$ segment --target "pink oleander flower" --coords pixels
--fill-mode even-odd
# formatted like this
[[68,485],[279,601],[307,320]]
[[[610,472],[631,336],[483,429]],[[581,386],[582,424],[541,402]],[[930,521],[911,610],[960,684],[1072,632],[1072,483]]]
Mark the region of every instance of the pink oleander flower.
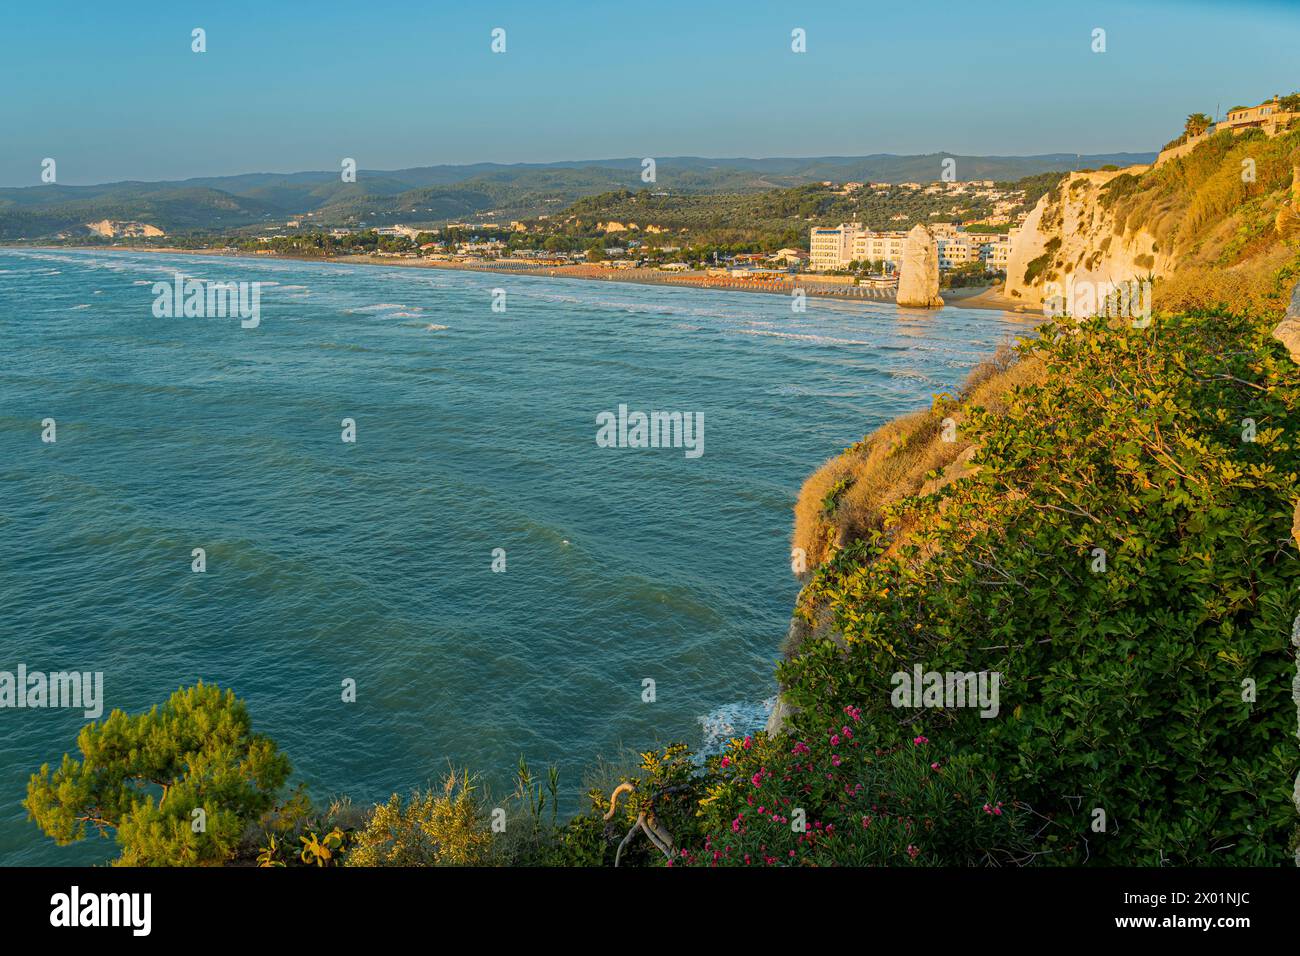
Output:
[[731,760],[729,756],[724,756],[721,761],[721,767],[726,768],[731,767]]
[[927,737],[922,735],[914,738],[913,740],[913,744],[918,746],[920,745],[927,744],[929,741]]
[[830,742],[832,746],[838,746],[840,743],[840,737],[836,734],[832,734],[830,738]]
[[841,759],[836,755],[832,755],[832,762],[833,766],[838,767],[841,765]]
[[752,736],[746,736],[743,741],[743,746],[745,750],[752,749],[753,744]]
[[940,769],[940,764],[937,762],[935,762],[930,765],[931,769],[937,771]]
[[756,788],[760,786],[762,781],[762,777],[761,773],[756,773],[752,776],[751,781],[752,785]]
[[914,846],[909,844],[907,848],[907,852],[912,859],[915,859],[920,853],[919,849]]

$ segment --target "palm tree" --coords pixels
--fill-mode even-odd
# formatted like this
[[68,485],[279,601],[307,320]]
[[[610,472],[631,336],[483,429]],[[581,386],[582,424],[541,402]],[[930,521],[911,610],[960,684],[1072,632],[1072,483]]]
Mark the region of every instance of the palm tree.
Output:
[[1203,113],[1193,113],[1188,116],[1185,123],[1184,133],[1189,138],[1193,138],[1202,134],[1212,125],[1213,121],[1209,116]]

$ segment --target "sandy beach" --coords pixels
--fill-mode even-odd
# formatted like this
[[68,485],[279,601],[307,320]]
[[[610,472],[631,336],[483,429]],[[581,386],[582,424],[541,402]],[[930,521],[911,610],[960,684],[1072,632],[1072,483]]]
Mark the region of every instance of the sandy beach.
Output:
[[[191,249],[157,246],[32,246],[46,250],[75,249],[91,251],[117,250],[163,254],[207,255],[233,258],[270,259],[411,268],[420,268],[617,282],[727,291],[788,295],[795,289],[802,289],[807,296],[854,301],[893,301],[893,290],[833,284],[819,281],[816,275],[804,273],[785,280],[756,280],[708,275],[704,272],[670,273],[651,268],[613,269],[595,265],[539,266],[493,262],[451,262],[391,256],[353,255],[326,258],[212,249]],[[1010,312],[1033,312],[1002,294],[1002,285],[990,287],[976,287],[940,290],[946,306]]]

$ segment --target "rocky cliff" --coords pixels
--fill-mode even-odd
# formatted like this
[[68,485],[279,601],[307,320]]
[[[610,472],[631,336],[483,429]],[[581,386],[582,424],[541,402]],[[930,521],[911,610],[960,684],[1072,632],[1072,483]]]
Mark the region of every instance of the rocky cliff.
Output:
[[1149,282],[1158,309],[1222,308],[1266,312],[1284,309],[1291,288],[1278,273],[1296,257],[1296,210],[1300,189],[1300,129],[1269,137],[1257,132],[1211,137],[1186,154],[1156,168],[1144,166],[1070,173],[1041,198],[1013,239],[1007,267],[1006,296],[1028,309],[1057,310],[1081,317],[1104,310],[1106,290],[1124,284]]
[[1174,267],[1173,249],[1161,248],[1156,236],[1143,224],[1127,229],[1121,218],[1123,210],[1106,201],[1109,185],[1121,176],[1142,176],[1150,167],[1131,167],[1125,170],[1070,173],[1058,186],[1040,199],[1015,237],[1008,259],[1006,295],[1032,309],[1043,308],[1045,299],[1054,293],[1064,295],[1071,304],[1070,314],[1091,313],[1079,295],[1068,294],[1089,284],[1098,287],[1164,276]]

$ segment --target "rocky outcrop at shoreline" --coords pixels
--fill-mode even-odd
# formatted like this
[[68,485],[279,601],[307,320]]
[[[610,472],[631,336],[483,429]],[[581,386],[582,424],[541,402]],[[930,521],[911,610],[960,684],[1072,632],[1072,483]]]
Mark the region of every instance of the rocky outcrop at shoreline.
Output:
[[939,293],[939,268],[937,242],[926,226],[918,223],[909,233],[904,247],[900,269],[897,303],[900,307],[927,308],[939,308],[945,304]]

